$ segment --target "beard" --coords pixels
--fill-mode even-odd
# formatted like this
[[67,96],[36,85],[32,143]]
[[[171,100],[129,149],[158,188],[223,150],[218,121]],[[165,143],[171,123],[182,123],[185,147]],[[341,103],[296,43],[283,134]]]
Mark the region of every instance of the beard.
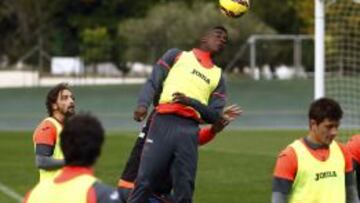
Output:
[[68,117],[66,118],[73,116],[75,113],[75,107],[73,106],[69,107],[64,113],[65,117]]
[[64,112],[64,122],[67,122],[75,113],[75,108],[73,107],[74,108],[69,108],[68,110]]

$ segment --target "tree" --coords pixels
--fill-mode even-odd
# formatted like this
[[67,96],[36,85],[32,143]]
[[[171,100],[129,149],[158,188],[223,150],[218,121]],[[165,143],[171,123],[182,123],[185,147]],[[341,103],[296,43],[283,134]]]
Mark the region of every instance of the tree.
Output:
[[300,0],[302,1],[296,0],[292,0],[292,4],[296,11],[296,15],[299,20],[301,24],[300,31],[302,33],[313,34],[314,32],[314,0]]
[[[175,46],[186,49],[194,45],[196,39],[204,28],[212,24],[224,24],[228,26],[231,36],[230,50],[224,54],[228,60],[251,33],[284,33],[289,34],[312,33],[313,13],[313,0],[259,1],[251,1],[251,8],[249,13],[239,19],[234,20],[220,15],[217,6],[218,1],[196,0],[150,0],[144,1],[122,0],[54,0],[50,1],[44,0],[0,0],[0,26],[2,39],[0,41],[0,53],[6,53],[12,62],[16,61],[22,56],[40,43],[42,49],[51,55],[66,56],[76,56],[81,54],[83,43],[80,39],[83,32],[88,29],[92,30],[101,27],[106,28],[111,44],[111,61],[118,65],[127,60],[138,60],[151,63],[161,52],[170,47]],[[36,64],[37,57],[33,57],[26,61]]]
[[82,33],[81,35],[83,47],[81,54],[82,59],[84,60],[86,64],[92,65],[93,68],[96,73],[97,69],[97,64],[100,62],[104,62],[110,60],[111,43],[109,35],[106,27],[98,27],[94,29],[85,29]]
[[274,31],[255,16],[250,13],[244,16],[240,19],[235,20],[222,15],[214,3],[195,3],[190,6],[184,3],[170,2],[172,3],[160,4],[150,9],[146,17],[126,20],[119,24],[118,29],[119,36],[126,45],[126,49],[124,55],[124,60],[129,61],[140,61],[146,63],[153,63],[167,48],[176,47],[186,50],[194,46],[206,28],[221,24],[225,25],[228,29],[231,41],[229,47],[224,54],[219,64],[225,64],[252,33],[274,33]]
[[16,60],[27,52],[33,47],[41,41],[44,41],[44,50],[47,45],[48,47],[47,39],[49,36],[47,31],[51,29],[50,23],[54,13],[59,6],[60,0],[56,0],[49,2],[45,0],[39,0],[35,1],[29,0],[3,0],[0,4],[0,25],[2,32],[2,36],[3,38],[1,42],[2,51],[8,55],[12,61]]
[[[142,16],[150,6],[162,0],[135,1],[129,0],[80,0],[76,1],[68,0],[54,0],[50,1],[44,0],[0,0],[0,25],[2,38],[0,41],[0,53],[4,53],[8,55],[13,63],[28,52],[42,41],[42,49],[51,55],[74,56],[79,55],[81,43],[79,40],[81,33],[86,29],[93,29],[100,26],[107,28],[110,39],[115,39],[116,33],[116,27],[118,22],[130,16]],[[36,63],[37,57],[32,57],[26,62]]]
[[[299,0],[288,0],[286,1],[251,1],[252,5],[251,6],[251,10],[261,19],[268,25],[272,27],[282,34],[298,34],[302,28],[302,23],[297,16],[297,12],[295,4],[298,4]],[[311,0],[300,0],[303,1],[313,1]]]

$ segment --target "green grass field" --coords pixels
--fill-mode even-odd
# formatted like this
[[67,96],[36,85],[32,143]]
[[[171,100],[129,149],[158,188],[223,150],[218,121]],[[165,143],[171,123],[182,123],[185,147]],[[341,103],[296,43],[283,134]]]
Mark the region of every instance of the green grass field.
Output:
[[[271,180],[272,172],[277,153],[294,139],[302,136],[307,132],[296,130],[280,130],[276,131],[260,130],[255,130],[251,131],[226,131],[222,133],[211,143],[200,148],[199,157],[195,196],[195,203],[217,203],[221,202],[234,203],[256,203],[269,202],[271,193]],[[37,172],[34,166],[34,159],[31,132],[1,132],[0,152],[0,182],[23,196],[28,189],[37,182]],[[102,155],[96,166],[96,175],[105,182],[114,186],[125,163],[137,133],[123,132],[125,133],[109,133],[104,147]],[[0,203],[6,203],[17,202],[0,191]]]

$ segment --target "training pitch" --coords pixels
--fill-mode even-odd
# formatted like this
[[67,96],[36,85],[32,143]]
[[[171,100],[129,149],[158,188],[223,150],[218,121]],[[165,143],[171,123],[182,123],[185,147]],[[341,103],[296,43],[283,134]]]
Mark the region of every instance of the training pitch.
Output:
[[[195,200],[196,203],[217,203],[221,202],[236,203],[256,203],[269,202],[271,195],[271,182],[272,172],[278,152],[295,138],[305,135],[306,131],[296,130],[252,130],[250,131],[226,131],[218,135],[212,142],[207,145],[200,147],[197,177],[196,181]],[[17,202],[16,197],[12,197],[8,190],[4,190],[4,186],[11,191],[15,192],[20,196],[24,196],[25,192],[31,188],[37,181],[37,172],[34,165],[34,157],[32,141],[32,132],[1,132],[0,152],[0,190],[0,202],[5,203]],[[106,183],[115,186],[120,173],[124,166],[132,146],[137,136],[137,132],[119,132],[117,133],[108,133],[101,157],[97,164],[95,169],[96,175]]]

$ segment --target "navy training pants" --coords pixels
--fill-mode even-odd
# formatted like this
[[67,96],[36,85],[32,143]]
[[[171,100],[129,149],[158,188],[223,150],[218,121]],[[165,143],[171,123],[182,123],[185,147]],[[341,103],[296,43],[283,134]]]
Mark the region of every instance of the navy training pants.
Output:
[[128,201],[130,203],[145,203],[155,188],[162,187],[158,185],[171,174],[174,199],[176,203],[191,203],[193,194],[197,167],[198,133],[199,131],[198,122],[192,119],[186,118],[171,114],[160,114],[156,113],[153,118],[143,150],[137,178],[135,183],[135,187]]

